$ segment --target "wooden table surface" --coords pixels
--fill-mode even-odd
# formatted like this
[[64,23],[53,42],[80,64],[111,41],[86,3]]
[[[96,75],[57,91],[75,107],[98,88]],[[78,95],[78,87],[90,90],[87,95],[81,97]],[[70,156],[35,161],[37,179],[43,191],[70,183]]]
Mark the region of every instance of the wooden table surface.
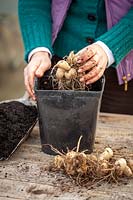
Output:
[[[40,143],[38,126],[36,126],[29,137],[17,150],[8,161],[0,161],[0,200],[55,200],[121,200],[133,200],[133,180],[130,179],[118,184],[111,184],[105,183],[101,185],[91,188],[76,186],[70,178],[65,176],[60,173],[50,172],[48,171],[47,167],[53,160],[53,156],[45,154],[41,151],[41,147]],[[95,145],[95,149],[102,151],[105,146],[111,146],[118,157],[124,157],[133,159],[133,116],[109,114],[101,113],[98,120],[97,127]]]

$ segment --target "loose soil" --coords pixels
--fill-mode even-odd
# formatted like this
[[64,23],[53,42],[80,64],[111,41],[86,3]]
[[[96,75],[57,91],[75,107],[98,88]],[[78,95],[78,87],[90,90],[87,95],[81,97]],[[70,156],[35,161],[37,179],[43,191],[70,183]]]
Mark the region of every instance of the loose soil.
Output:
[[8,157],[24,136],[28,133],[28,131],[32,126],[35,122],[37,117],[37,110],[35,106],[27,106],[22,103],[16,101],[12,101],[8,103],[1,103],[0,106],[0,159],[4,159],[8,158]]

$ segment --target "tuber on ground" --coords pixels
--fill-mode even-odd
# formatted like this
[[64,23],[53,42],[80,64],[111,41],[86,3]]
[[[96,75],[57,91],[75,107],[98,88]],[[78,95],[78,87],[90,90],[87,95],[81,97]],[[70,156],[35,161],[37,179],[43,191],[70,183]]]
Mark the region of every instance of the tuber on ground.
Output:
[[105,148],[103,152],[99,154],[94,153],[90,154],[85,153],[84,151],[80,152],[79,153],[79,148],[81,137],[80,138],[77,147],[75,151],[74,150],[70,151],[69,149],[67,153],[62,153],[57,150],[53,148],[52,148],[56,153],[61,154],[54,157],[54,169],[63,171],[66,174],[70,176],[79,183],[83,183],[87,181],[98,182],[103,180],[109,182],[113,181],[118,182],[119,179],[123,177],[131,177],[133,176],[133,172],[131,166],[126,164],[128,163],[132,163],[131,159],[130,162],[123,158],[118,159],[114,159],[113,151],[110,147]]
[[107,149],[106,147],[103,153],[99,155],[99,160],[108,160],[113,156],[113,152],[111,148],[108,147]]
[[131,169],[133,172],[133,160],[129,159],[131,160],[128,160],[128,165]]
[[128,177],[132,176],[132,169],[127,165],[127,161],[123,158],[120,159],[115,162],[116,173],[119,175],[123,175],[123,174],[127,176]]

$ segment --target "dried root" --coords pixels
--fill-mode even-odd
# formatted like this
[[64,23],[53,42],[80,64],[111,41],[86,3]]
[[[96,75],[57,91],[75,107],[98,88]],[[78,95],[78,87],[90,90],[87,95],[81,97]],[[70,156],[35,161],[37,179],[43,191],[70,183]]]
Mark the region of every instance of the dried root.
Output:
[[61,155],[54,156],[54,168],[58,170],[61,170],[66,174],[70,176],[80,183],[88,182],[89,181],[94,182],[98,182],[103,180],[109,182],[113,181],[117,182],[121,177],[131,177],[133,176],[133,172],[131,167],[133,162],[131,160],[127,162],[124,158],[119,158],[121,159],[116,160],[113,158],[112,160],[113,155],[113,151],[110,147],[104,149],[103,153],[95,155],[94,153],[90,154],[85,154],[83,150],[83,152],[79,152],[79,149],[81,137],[80,137],[76,150],[69,151],[65,154],[64,154],[57,152]]
[[50,76],[52,80],[52,85],[54,90],[88,90],[92,87],[90,86],[88,86],[83,83],[80,82],[80,78],[85,74],[83,73],[78,73],[79,66],[80,66],[77,62],[77,58],[73,51],[71,51],[68,57],[64,58],[64,60],[61,60],[56,63],[57,64],[53,66]]

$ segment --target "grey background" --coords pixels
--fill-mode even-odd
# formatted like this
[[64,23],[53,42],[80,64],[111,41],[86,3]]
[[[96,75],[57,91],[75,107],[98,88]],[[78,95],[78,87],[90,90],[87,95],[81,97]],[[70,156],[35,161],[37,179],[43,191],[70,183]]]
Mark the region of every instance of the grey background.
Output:
[[16,16],[17,12],[17,6],[18,0],[0,0],[0,13],[4,13],[15,14]]

